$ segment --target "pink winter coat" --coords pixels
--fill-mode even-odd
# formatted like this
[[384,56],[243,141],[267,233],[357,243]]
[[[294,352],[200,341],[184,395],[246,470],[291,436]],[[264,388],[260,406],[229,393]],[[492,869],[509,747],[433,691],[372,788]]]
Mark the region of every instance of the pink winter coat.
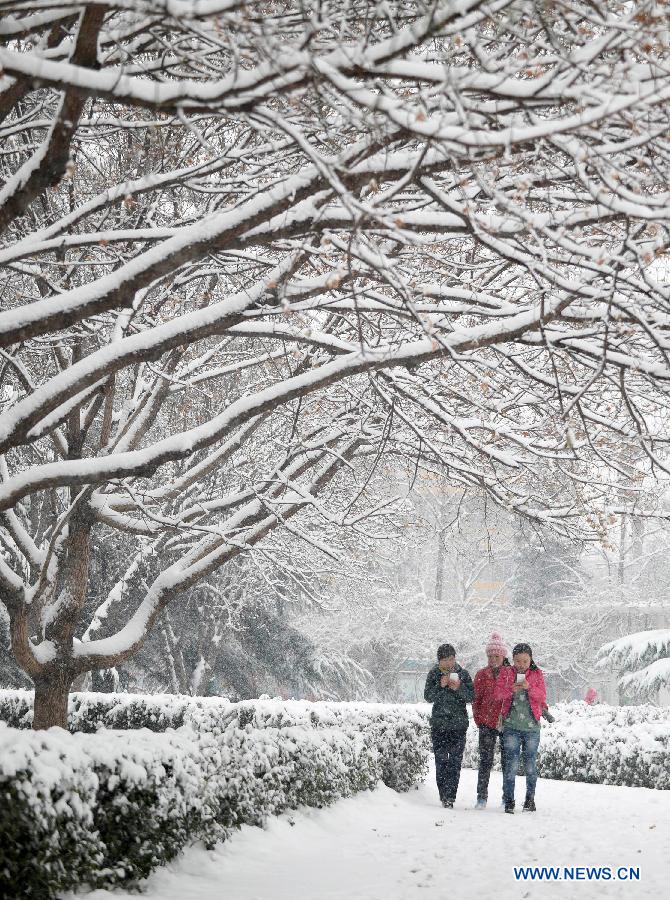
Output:
[[[526,671],[526,679],[529,686],[527,691],[531,710],[535,719],[539,721],[546,702],[546,689],[542,671],[538,668]],[[514,693],[512,687],[516,679],[516,670],[511,666],[502,668],[496,681],[494,696],[496,700],[502,701],[501,713],[504,719],[509,713]]]

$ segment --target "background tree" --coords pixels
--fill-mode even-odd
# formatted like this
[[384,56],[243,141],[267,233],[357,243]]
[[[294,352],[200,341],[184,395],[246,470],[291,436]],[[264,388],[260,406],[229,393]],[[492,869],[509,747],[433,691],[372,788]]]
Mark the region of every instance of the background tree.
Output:
[[528,607],[546,607],[553,609],[558,605],[571,601],[588,590],[588,578],[581,564],[582,548],[578,545],[562,540],[546,529],[539,529],[531,524],[521,521],[516,528],[512,563],[513,571],[510,581],[510,590],[516,604]]
[[599,655],[601,668],[613,670],[619,674],[618,684],[625,697],[647,700],[655,699],[660,691],[670,689],[670,629],[665,628],[633,633],[606,644],[600,648]]

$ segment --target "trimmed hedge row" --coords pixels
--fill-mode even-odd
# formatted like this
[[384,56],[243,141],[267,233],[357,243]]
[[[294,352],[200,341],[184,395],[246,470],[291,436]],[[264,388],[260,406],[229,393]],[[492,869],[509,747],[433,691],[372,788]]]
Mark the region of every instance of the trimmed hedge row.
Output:
[[406,791],[425,777],[430,744],[426,714],[413,706],[354,702],[332,703],[328,702],[282,701],[261,698],[227,705],[223,702],[195,703],[184,712],[184,723],[197,731],[215,734],[228,727],[263,729],[292,727],[341,729],[347,732],[363,729],[367,739],[375,745],[379,760],[381,779],[388,787],[400,792]]
[[[306,701],[281,701],[265,699],[232,703],[225,699],[167,695],[148,695],[77,692],[70,695],[68,720],[70,732],[94,733],[102,728],[113,729],[147,729],[157,732],[188,726],[199,732],[219,733],[231,724],[243,728],[249,725],[256,729],[297,726],[363,729],[377,748],[382,768],[382,779],[387,786],[399,791],[408,790],[424,772],[429,743],[426,733],[426,713],[408,705],[353,703],[313,703]],[[24,690],[0,690],[0,720],[15,728],[30,728],[32,723],[32,692]]]
[[[70,702],[70,730],[92,732],[102,728],[148,728],[156,732],[187,725],[199,732],[216,733],[230,724],[258,729],[302,725],[312,727],[348,727],[357,722],[373,737],[380,757],[385,783],[401,791],[414,783],[425,762],[429,706],[425,704],[396,706],[379,704],[259,700],[231,703],[223,698],[195,698],[186,696],[74,693]],[[588,706],[580,701],[552,706],[557,721],[551,725],[543,721],[538,768],[542,778],[670,789],[670,709],[648,705],[620,707],[602,705]],[[32,694],[28,691],[0,691],[0,719],[15,727],[29,727],[32,717]],[[477,730],[470,726],[463,765],[478,767]],[[404,710],[400,719],[393,711]]]
[[[538,761],[539,776],[545,778],[669,790],[670,786],[670,709],[645,705],[622,707],[604,705],[588,706],[580,700],[551,707],[556,720],[552,725],[543,721]],[[473,725],[468,732],[463,765],[475,768],[478,766],[478,731]],[[494,765],[499,769],[499,756]]]
[[[162,694],[148,695],[116,693],[72,692],[69,698],[68,718],[69,730],[73,732],[93,733],[101,728],[128,729],[146,728],[156,732],[162,732],[169,728],[178,728],[183,725],[186,712],[196,706],[212,705],[219,709],[232,706],[227,700],[219,698],[200,698]],[[31,728],[33,716],[33,692],[28,690],[0,690],[0,720],[15,728]]]
[[587,706],[579,701],[559,708],[556,722],[543,733],[541,746],[540,775],[549,778],[670,790],[670,710],[647,705],[634,707]]
[[49,900],[62,891],[80,886],[103,887],[137,882],[197,839],[212,846],[242,824],[262,825],[268,816],[302,805],[320,807],[383,782],[398,790],[406,790],[426,775],[429,746],[424,717],[413,707],[354,704],[318,704],[261,700],[237,705],[211,699],[203,703],[186,698],[117,698],[102,695],[73,704],[73,721],[92,722],[106,707],[108,715],[117,722],[121,706],[128,721],[138,722],[143,709],[152,723],[183,720],[185,725],[159,733],[142,727],[131,734],[113,730],[72,734],[56,729],[37,733],[0,724],[0,896]]
[[106,886],[147,876],[155,866],[174,857],[192,834],[211,842],[218,837],[220,831],[208,793],[203,791],[205,762],[198,748],[185,737],[137,732],[131,742],[123,734],[69,735],[58,728],[43,733],[19,732],[1,724],[0,735],[0,896],[52,899],[61,890],[84,884]]

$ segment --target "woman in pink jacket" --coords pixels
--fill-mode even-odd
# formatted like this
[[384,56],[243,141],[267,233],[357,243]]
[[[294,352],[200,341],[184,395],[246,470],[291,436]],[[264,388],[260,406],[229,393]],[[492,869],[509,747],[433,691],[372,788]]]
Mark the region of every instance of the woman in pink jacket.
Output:
[[513,666],[502,669],[496,681],[495,696],[501,703],[504,757],[503,784],[503,796],[506,813],[514,814],[515,802],[515,780],[521,749],[524,753],[526,781],[526,796],[523,809],[527,811],[536,811],[534,796],[537,778],[536,758],[540,739],[540,719],[546,703],[546,691],[543,674],[533,661],[532,648],[526,643],[519,643],[513,649]]

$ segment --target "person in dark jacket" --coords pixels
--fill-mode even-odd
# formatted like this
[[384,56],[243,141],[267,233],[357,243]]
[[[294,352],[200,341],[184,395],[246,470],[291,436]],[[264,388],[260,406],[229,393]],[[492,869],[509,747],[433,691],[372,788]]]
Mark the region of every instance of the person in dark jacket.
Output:
[[424,693],[425,700],[433,705],[431,719],[431,734],[435,761],[437,786],[442,805],[446,808],[453,808],[457,792],[469,721],[466,704],[472,702],[474,695],[470,674],[456,662],[454,646],[442,643],[437,652],[438,663],[428,672]]
[[495,686],[502,667],[511,665],[506,655],[508,650],[500,634],[494,632],[485,646],[488,665],[477,672],[474,681],[474,701],[472,705],[473,717],[479,731],[479,764],[476,809],[486,808],[491,769],[493,765],[496,745],[499,741],[501,750],[501,764],[504,771],[504,751],[501,731],[498,730],[503,700],[495,698]]

